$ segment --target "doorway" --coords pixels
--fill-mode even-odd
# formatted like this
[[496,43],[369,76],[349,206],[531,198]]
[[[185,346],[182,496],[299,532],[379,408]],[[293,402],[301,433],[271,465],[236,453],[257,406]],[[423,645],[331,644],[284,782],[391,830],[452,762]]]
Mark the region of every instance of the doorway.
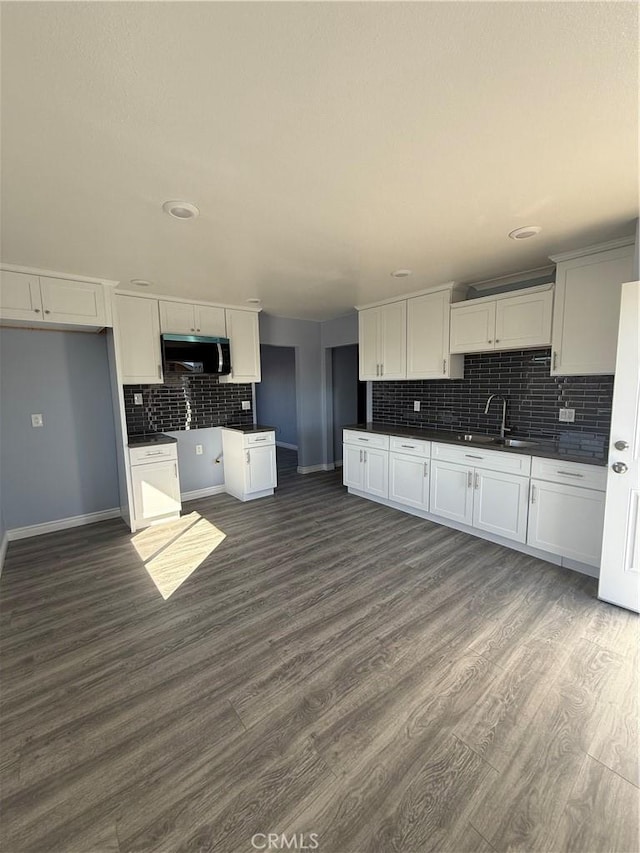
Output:
[[336,465],[342,465],[342,431],[345,426],[366,422],[366,383],[359,381],[358,344],[351,344],[332,348],[331,354],[333,432],[333,457]]
[[298,459],[298,436],[296,386],[296,359],[294,347],[267,345],[260,345],[262,378],[261,382],[256,384],[256,415],[258,422],[275,428],[278,471],[297,469]]

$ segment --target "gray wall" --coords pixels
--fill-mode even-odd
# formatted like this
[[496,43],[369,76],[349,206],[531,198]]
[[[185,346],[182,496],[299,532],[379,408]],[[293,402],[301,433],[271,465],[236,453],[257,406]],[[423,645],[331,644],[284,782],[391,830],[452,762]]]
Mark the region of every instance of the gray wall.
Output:
[[[87,333],[1,329],[0,334],[0,508],[7,528],[11,529],[119,507],[114,422],[105,336]],[[31,413],[42,413],[45,427],[31,428]]]
[[[216,463],[215,459],[222,453],[222,444],[221,431],[219,427],[211,427],[192,430],[181,430],[166,433],[177,439],[178,464],[180,481],[180,488],[182,493],[200,490],[224,484],[224,472],[223,463]],[[196,448],[199,444],[203,446],[203,455],[196,455]]]
[[356,344],[345,346],[332,348],[333,403],[333,440],[334,462],[342,461],[342,430],[345,426],[357,423],[358,419],[357,405],[358,401],[358,348]]
[[260,345],[262,382],[256,384],[256,410],[258,422],[276,427],[276,441],[297,446],[296,378],[295,369],[295,349],[291,347]]
[[323,413],[321,389],[321,369],[320,340],[321,324],[316,322],[279,317],[260,313],[260,335],[262,344],[277,346],[289,346],[295,348],[296,380],[296,400],[298,435],[298,463],[302,468],[321,464],[323,460]]
[[321,344],[323,348],[337,347],[352,344],[357,344],[358,340],[358,313],[354,311],[347,314],[328,321],[324,321],[321,325]]

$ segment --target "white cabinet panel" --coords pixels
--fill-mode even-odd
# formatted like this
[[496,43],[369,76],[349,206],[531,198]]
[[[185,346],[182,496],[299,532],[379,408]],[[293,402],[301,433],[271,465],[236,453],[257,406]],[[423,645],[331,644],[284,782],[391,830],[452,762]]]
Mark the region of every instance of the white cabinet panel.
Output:
[[10,320],[42,320],[42,303],[38,276],[3,270],[0,273],[0,318]]
[[516,474],[529,475],[531,468],[531,457],[523,454],[497,450],[485,450],[484,448],[472,447],[462,444],[447,444],[433,442],[432,447],[432,457],[435,459],[454,462],[465,465],[469,467],[482,468]]
[[450,324],[450,291],[438,291],[433,294],[407,299],[407,379],[461,378],[463,374],[463,357],[450,358],[449,344]]
[[160,324],[161,332],[168,334],[195,334],[196,330],[195,321],[194,308],[193,304],[167,301],[160,300],[159,304]]
[[180,488],[176,461],[161,461],[139,465],[133,465],[131,470],[133,489],[135,518],[137,522],[144,522],[180,512],[181,508]]
[[529,478],[500,472],[477,470],[474,473],[474,493],[473,526],[500,536],[523,543],[526,541],[529,485]]
[[348,487],[353,488],[359,491],[363,491],[364,483],[363,458],[363,448],[344,443],[343,448],[343,484]]
[[552,347],[553,352],[552,375],[582,375],[613,374],[615,369],[621,290],[621,285],[633,278],[632,262],[633,246],[625,246],[558,261],[557,265]]
[[376,496],[388,498],[388,460],[389,456],[388,451],[368,448],[363,451],[364,491]]
[[600,565],[604,519],[605,496],[603,492],[532,479],[527,542],[530,546],[594,566]]
[[359,335],[359,376],[361,381],[379,379],[380,367],[379,347],[380,329],[380,313],[377,308],[363,310],[358,312]]
[[503,350],[522,349],[535,346],[549,346],[551,342],[551,328],[553,301],[553,290],[544,291],[496,300],[495,350]]
[[276,463],[276,452],[274,444],[262,446],[253,446],[247,450],[247,493],[259,492],[274,488],[277,484]]
[[197,305],[195,307],[196,333],[204,336],[219,337],[226,337],[226,322],[225,309],[211,306]]
[[232,373],[228,376],[220,376],[220,382],[235,383],[249,383],[261,381],[259,331],[258,312],[230,309],[226,309],[226,329],[230,344]]
[[607,467],[538,457],[534,457],[532,461],[531,476],[533,478],[575,486],[591,488],[602,491],[606,490],[607,474]]
[[43,309],[43,318],[48,322],[94,325],[103,325],[106,319],[105,311],[104,290],[103,285],[41,276],[40,281]]
[[157,300],[125,295],[115,294],[114,299],[116,332],[119,346],[121,377],[123,384],[159,384],[163,383],[160,343],[160,330]]
[[361,380],[402,379],[406,378],[406,300],[391,304],[359,311],[359,375]]
[[382,449],[389,449],[389,436],[384,434],[355,430],[343,430],[343,441],[365,447],[376,447]]
[[429,507],[429,459],[392,452],[389,456],[389,499],[403,504],[427,511]]
[[450,346],[451,353],[461,353],[481,352],[494,349],[495,331],[496,305],[494,301],[474,303],[473,299],[468,303],[459,303],[451,307]]
[[430,506],[432,513],[466,524],[471,525],[473,517],[473,469],[457,464],[444,461],[431,461]]

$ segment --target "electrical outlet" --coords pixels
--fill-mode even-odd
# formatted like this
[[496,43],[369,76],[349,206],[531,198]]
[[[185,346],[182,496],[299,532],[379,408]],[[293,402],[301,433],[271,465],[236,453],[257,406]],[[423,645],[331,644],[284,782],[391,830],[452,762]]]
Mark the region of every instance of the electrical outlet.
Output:
[[143,397],[142,393],[134,393],[134,405],[142,405],[143,403]]
[[196,455],[203,455],[203,445],[199,444],[197,444],[195,448]]
[[563,408],[559,410],[559,421],[562,422],[573,423],[575,420],[575,409],[569,408]]
[[242,401],[241,406],[243,411],[249,411],[251,408],[251,402],[249,401]]
[[42,414],[32,414],[31,419],[32,427],[43,427],[43,418]]
[[413,406],[413,411],[416,412],[420,412],[420,401],[414,401]]

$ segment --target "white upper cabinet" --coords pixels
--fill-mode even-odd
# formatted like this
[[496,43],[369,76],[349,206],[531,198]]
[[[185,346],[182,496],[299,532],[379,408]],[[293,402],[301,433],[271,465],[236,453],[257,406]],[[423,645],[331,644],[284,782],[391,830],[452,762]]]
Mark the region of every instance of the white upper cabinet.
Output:
[[426,379],[463,378],[464,361],[461,356],[450,357],[449,341],[451,296],[450,290],[446,290],[408,299],[407,304],[407,360],[406,379]]
[[360,380],[401,379],[406,378],[406,330],[407,302],[404,300],[359,311],[359,342]]
[[6,270],[2,270],[0,284],[0,318],[4,320],[31,321],[42,323],[81,325],[94,327],[108,325],[107,301],[105,297],[105,286],[99,283],[36,275]]
[[481,298],[451,305],[451,353],[461,353],[483,352],[495,350],[511,350],[550,345],[553,298],[553,291],[550,285],[519,292],[515,295]]
[[547,291],[527,293],[497,300],[496,305],[495,332],[495,350],[508,350],[550,345],[553,302],[553,291],[550,287]]
[[230,375],[220,377],[220,382],[235,383],[251,383],[261,381],[260,347],[259,338],[259,318],[257,312],[234,309],[226,309],[226,335],[230,341],[231,365],[232,371]]
[[162,384],[163,380],[160,341],[160,330],[158,304],[158,300],[121,294],[114,294],[115,325],[119,354],[120,378],[123,384]]
[[629,238],[576,252],[551,257],[556,263],[556,292],[553,322],[552,352],[553,352],[551,375],[584,375],[613,374],[615,369],[621,290],[622,284],[633,279],[633,247]]
[[184,334],[197,334],[206,336],[221,337],[226,337],[226,327],[225,308],[161,300],[159,304],[160,312],[160,328],[163,333]]
[[494,348],[496,307],[494,301],[471,300],[466,303],[459,303],[451,307],[450,353],[462,353],[483,352]]

